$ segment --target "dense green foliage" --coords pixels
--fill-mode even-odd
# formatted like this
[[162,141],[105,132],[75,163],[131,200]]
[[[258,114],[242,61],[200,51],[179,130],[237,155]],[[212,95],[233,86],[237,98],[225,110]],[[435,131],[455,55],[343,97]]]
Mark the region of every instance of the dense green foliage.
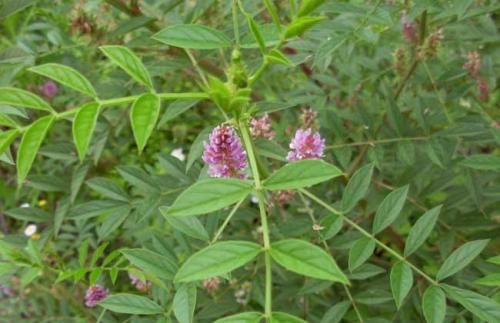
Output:
[[[319,322],[500,322],[500,95],[496,89],[499,72],[498,2],[485,0],[424,1],[250,0],[92,0],[72,1],[0,0],[0,317],[7,322]],[[241,141],[248,164],[242,178],[214,178],[201,158],[212,129],[221,124],[232,130]],[[286,158],[290,143],[298,128],[317,130],[326,141],[324,159]],[[88,303],[94,286],[104,286],[110,293],[94,304]],[[254,122],[268,114],[272,128],[257,134]]]

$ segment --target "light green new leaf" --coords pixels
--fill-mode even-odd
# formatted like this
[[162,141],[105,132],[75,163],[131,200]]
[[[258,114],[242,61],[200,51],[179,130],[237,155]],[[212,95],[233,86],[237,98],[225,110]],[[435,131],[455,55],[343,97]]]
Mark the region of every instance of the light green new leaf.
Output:
[[250,14],[245,14],[246,19],[250,30],[253,36],[257,43],[262,54],[265,54],[266,48],[265,41],[263,37],[262,32],[260,29],[260,27]]
[[479,240],[468,242],[464,244],[455,250],[445,261],[439,270],[436,276],[436,280],[442,280],[448,277],[453,275],[465,267],[477,257],[487,245],[489,242],[488,238],[484,240]]
[[325,19],[327,17],[318,17],[302,16],[293,21],[286,27],[285,34],[285,38],[287,39],[300,35],[312,27],[319,22]]
[[262,250],[261,246],[253,242],[241,241],[226,241],[213,244],[195,253],[185,261],[176,274],[175,280],[179,282],[187,282],[204,279],[225,274],[237,268],[242,266],[257,256]]
[[85,104],[81,106],[74,119],[72,129],[74,142],[77,149],[78,155],[80,160],[84,159],[90,142],[92,138],[95,128],[99,114],[100,109],[100,105],[95,102],[91,102]]
[[0,113],[0,126],[4,126],[14,128],[18,126],[16,122],[8,116]]
[[336,167],[321,160],[313,159],[308,159],[290,163],[282,167],[272,174],[265,180],[263,185],[265,189],[272,190],[291,190],[311,186],[342,175],[342,172]]
[[409,187],[408,185],[400,188],[393,191],[387,195],[378,208],[374,219],[372,231],[375,235],[386,228],[396,220],[402,209],[404,205],[408,191]]
[[132,294],[122,293],[111,295],[106,298],[98,303],[98,305],[104,308],[113,312],[119,313],[141,315],[150,315],[159,314],[163,312],[163,308],[159,305],[146,297]]
[[245,312],[233,315],[220,319],[217,320],[213,323],[260,323],[261,320],[263,316],[263,314],[258,312]]
[[73,68],[63,65],[52,63],[31,67],[29,70],[38,74],[45,76],[54,80],[75,90],[94,98],[97,97],[96,91],[88,80],[79,72]]
[[424,293],[422,299],[422,307],[425,319],[427,323],[440,323],[444,322],[446,314],[446,298],[445,294],[442,289],[438,286],[433,285],[427,288]]
[[342,198],[342,204],[341,202],[343,212],[346,213],[350,211],[356,204],[361,198],[363,198],[367,191],[370,183],[373,172],[374,166],[373,164],[368,164],[357,170],[353,175],[349,181],[344,191]]
[[469,156],[461,162],[461,165],[470,168],[478,170],[495,171],[500,172],[500,156],[481,154]]
[[500,303],[499,303],[488,297],[484,296],[472,291],[466,290],[445,284],[440,284],[445,291],[448,297],[461,304],[465,308],[471,312],[479,318],[487,322],[500,322]]
[[367,237],[362,237],[356,241],[350,250],[349,254],[349,258],[348,265],[351,272],[360,266],[367,261],[372,254],[375,248],[375,241]]
[[27,91],[11,87],[0,87],[0,104],[4,104],[18,107],[22,107],[27,108],[39,110],[52,111],[51,106],[45,101],[39,97],[32,93]]
[[182,216],[206,214],[220,209],[235,203],[242,199],[250,193],[252,189],[252,184],[244,180],[234,179],[214,179],[202,179],[191,186],[181,193],[170,207],[162,213],[166,216]]
[[432,231],[438,219],[439,214],[442,206],[438,206],[434,208],[429,210],[422,215],[417,221],[410,231],[410,232],[406,241],[404,252],[405,257],[407,257],[417,250],[425,241]]
[[134,136],[139,152],[142,152],[150,136],[156,125],[159,115],[161,104],[160,99],[158,96],[151,94],[142,94],[134,103],[130,112],[130,120]]
[[273,49],[267,54],[267,58],[270,63],[287,65],[289,66],[294,64],[279,50],[277,49]]
[[0,135],[0,155],[2,155],[7,149],[14,140],[15,140],[19,133],[17,129],[13,129],[5,132],[1,132]]
[[227,36],[222,32],[203,25],[189,24],[182,25],[174,25],[163,29],[151,37],[154,39],[171,46],[183,48],[198,49],[212,49],[225,48],[230,46],[231,42]]
[[326,1],[324,0],[302,0],[297,14],[299,16],[297,17],[305,16],[307,15],[318,7]]
[[493,273],[481,278],[474,281],[474,283],[486,286],[500,286],[500,273]]
[[123,46],[101,46],[100,48],[103,53],[115,63],[136,80],[149,88],[153,88],[153,84],[149,73],[145,67],[140,59],[128,48]]
[[209,236],[206,230],[203,225],[196,217],[192,216],[181,216],[183,217],[169,216],[167,215],[168,209],[165,207],[160,207],[160,211],[164,216],[169,224],[175,229],[193,238],[205,241],[209,240]]
[[272,312],[272,317],[270,321],[272,323],[307,323],[307,321],[287,313],[281,312]]
[[130,263],[144,271],[146,273],[157,277],[163,279],[168,280],[172,280],[177,270],[177,265],[168,258],[162,255],[152,251],[145,249],[123,249],[119,251],[123,254],[123,256],[130,261]]
[[341,271],[332,257],[321,248],[306,241],[295,239],[288,239],[272,243],[270,252],[273,259],[279,264],[289,270],[302,275],[319,279],[340,282],[345,284],[349,283],[348,279]]
[[411,289],[413,284],[413,275],[412,270],[409,265],[402,261],[399,261],[392,267],[390,275],[390,283],[392,292],[396,305],[399,310],[402,304],[404,299]]
[[277,9],[272,0],[263,0],[265,6],[270,15],[271,15],[273,22],[278,30],[279,31],[281,32],[281,25]]
[[182,284],[180,288],[178,288],[175,294],[173,301],[173,306],[174,314],[177,319],[180,323],[192,323],[196,306],[196,302],[197,290],[195,284]]
[[34,122],[24,133],[17,154],[17,165],[18,183],[22,183],[28,174],[38,151],[46,135],[54,120],[54,116],[50,115],[50,116],[43,117]]

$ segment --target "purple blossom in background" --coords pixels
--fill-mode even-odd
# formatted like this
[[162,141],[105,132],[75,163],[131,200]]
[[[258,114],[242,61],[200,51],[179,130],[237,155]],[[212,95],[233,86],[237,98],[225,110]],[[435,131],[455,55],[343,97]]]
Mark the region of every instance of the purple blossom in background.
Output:
[[272,127],[269,116],[266,112],[262,117],[258,118],[252,118],[250,121],[250,129],[252,136],[257,137],[261,137],[269,139],[273,139],[275,135],[274,131],[272,131]]
[[134,275],[130,273],[128,275],[131,282],[139,291],[146,292],[151,288],[151,282],[146,280],[146,281],[141,280],[141,279]]
[[90,308],[95,307],[99,301],[103,300],[104,299],[108,296],[109,292],[109,290],[98,284],[94,284],[87,289],[85,297],[85,305]]
[[409,19],[409,18],[404,11],[401,17],[401,27],[403,36],[406,40],[408,42],[412,44],[417,44],[418,42],[418,37],[415,23]]
[[319,132],[313,132],[310,127],[309,129],[298,129],[295,134],[295,136],[292,140],[289,146],[290,150],[287,157],[288,161],[293,161],[307,159],[315,159],[322,158],[325,145],[325,139],[321,138]]
[[51,99],[56,96],[58,92],[58,88],[57,84],[50,80],[48,81],[47,81],[39,87],[39,91],[40,91],[42,95],[49,99]]
[[244,173],[243,171],[247,165],[247,160],[246,153],[236,132],[232,127],[219,125],[210,134],[208,142],[204,143],[203,161],[209,166],[208,172],[210,177],[233,177],[244,178]]

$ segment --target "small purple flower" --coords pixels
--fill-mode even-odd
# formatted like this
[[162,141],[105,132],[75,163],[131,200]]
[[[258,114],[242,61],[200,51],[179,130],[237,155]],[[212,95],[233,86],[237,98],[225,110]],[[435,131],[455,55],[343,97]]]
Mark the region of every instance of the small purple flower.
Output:
[[99,301],[103,300],[104,299],[108,296],[109,292],[109,290],[98,284],[94,284],[87,289],[85,297],[85,305],[90,308],[95,307]]
[[136,276],[130,273],[128,275],[131,282],[139,291],[143,292],[147,292],[151,287],[151,282],[146,280],[144,281],[139,278]]
[[287,158],[289,161],[293,161],[307,159],[315,159],[322,158],[325,145],[325,139],[322,139],[319,132],[312,133],[311,127],[307,129],[298,129],[296,133],[289,146],[291,150],[289,152]]
[[262,117],[258,118],[253,118],[250,120],[250,124],[251,128],[250,129],[252,136],[257,137],[261,137],[269,139],[273,139],[275,135],[274,131],[272,131],[272,127],[269,116],[266,112]]
[[402,33],[407,42],[411,43],[412,44],[417,44],[418,42],[418,37],[415,23],[409,19],[409,18],[404,11],[401,17],[401,25]]
[[49,100],[56,96],[58,92],[58,88],[57,84],[50,80],[48,81],[47,81],[39,87],[39,90],[43,96],[44,96]]
[[208,172],[210,177],[234,177],[243,178],[244,174],[243,170],[247,167],[247,160],[246,153],[237,134],[233,128],[228,126],[218,125],[210,134],[208,142],[204,143],[203,161],[209,166]]

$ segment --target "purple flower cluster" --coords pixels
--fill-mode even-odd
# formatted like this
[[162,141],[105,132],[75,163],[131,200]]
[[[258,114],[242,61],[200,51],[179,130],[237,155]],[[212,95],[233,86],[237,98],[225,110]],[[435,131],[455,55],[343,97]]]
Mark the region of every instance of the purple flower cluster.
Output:
[[210,177],[231,177],[244,178],[244,170],[247,165],[247,158],[246,153],[238,136],[233,127],[218,125],[210,134],[208,142],[204,143],[203,161],[209,166],[208,172]]
[[406,40],[408,42],[412,44],[417,44],[418,42],[418,37],[415,23],[409,19],[409,18],[404,11],[401,17],[401,27],[403,36]]
[[85,305],[90,308],[91,308],[96,306],[98,302],[104,299],[108,296],[109,292],[109,290],[98,284],[94,284],[87,289],[85,297]]
[[275,131],[272,131],[272,127],[269,116],[266,112],[262,117],[258,118],[253,118],[250,120],[250,124],[251,128],[250,129],[252,136],[257,137],[261,137],[269,139],[273,139],[275,135]]
[[50,80],[42,84],[39,88],[40,93],[45,97],[50,100],[57,95],[58,91],[58,87],[57,84]]
[[143,292],[147,292],[151,287],[151,282],[147,280],[144,281],[139,278],[136,276],[130,273],[128,275],[131,282],[139,291]]
[[321,138],[320,132],[313,132],[310,127],[306,129],[298,129],[295,134],[289,146],[290,150],[287,157],[288,161],[293,161],[307,159],[318,159],[323,157],[323,155],[325,144],[325,139]]

